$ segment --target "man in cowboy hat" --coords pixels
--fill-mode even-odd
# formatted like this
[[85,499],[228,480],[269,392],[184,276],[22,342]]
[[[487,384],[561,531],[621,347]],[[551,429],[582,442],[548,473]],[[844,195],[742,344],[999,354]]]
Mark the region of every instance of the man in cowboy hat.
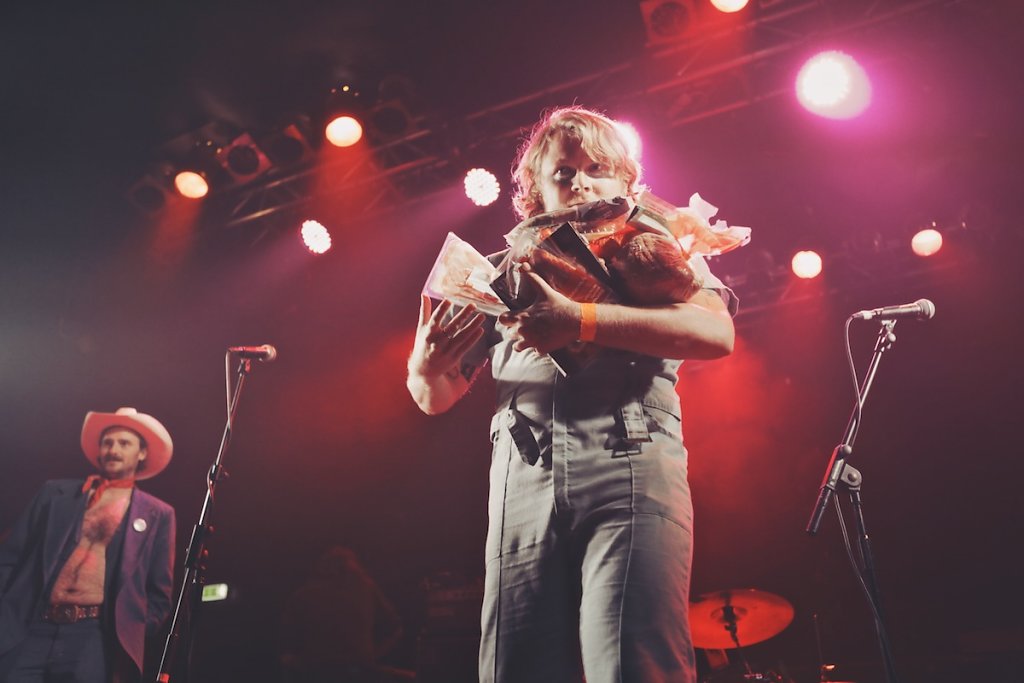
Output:
[[168,504],[134,487],[137,480],[154,477],[170,463],[173,447],[171,437],[159,420],[130,408],[122,408],[113,413],[88,412],[81,435],[82,451],[98,472],[86,479],[47,481],[0,547],[0,682],[45,681],[104,682],[111,680],[140,680],[147,639],[153,642],[170,613],[176,516]]

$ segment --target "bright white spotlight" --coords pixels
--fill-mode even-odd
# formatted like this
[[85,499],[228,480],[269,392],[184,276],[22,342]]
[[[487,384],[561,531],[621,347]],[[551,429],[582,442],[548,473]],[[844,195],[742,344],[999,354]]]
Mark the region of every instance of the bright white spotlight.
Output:
[[827,118],[840,119],[849,119],[861,114],[871,102],[871,87],[867,75],[861,66],[848,54],[837,51],[828,51],[817,54],[810,59],[801,67],[796,80],[796,95],[801,104],[811,112]]
[[325,129],[325,134],[329,142],[338,147],[348,147],[354,145],[361,139],[363,131],[362,126],[357,119],[349,115],[344,115],[333,118]]
[[728,13],[736,12],[742,9],[748,4],[748,0],[711,0],[712,5],[721,12]]
[[311,253],[318,254],[323,254],[331,248],[332,242],[331,237],[327,229],[320,222],[313,220],[307,220],[302,223],[301,234],[304,244]]
[[642,141],[638,132],[634,126],[628,122],[616,121],[615,125],[625,144],[628,152],[631,157],[635,159],[640,159],[642,152]]
[[473,168],[467,172],[464,181],[466,195],[473,203],[479,206],[486,206],[492,204],[498,197],[500,193],[500,185],[493,173],[481,168]]
[[177,190],[181,195],[187,198],[196,199],[204,197],[209,192],[209,186],[205,178],[198,173],[191,171],[181,171],[175,175],[174,183]]
[[793,256],[791,265],[794,274],[803,279],[811,279],[818,276],[822,270],[822,259],[818,253],[808,250],[798,252]]
[[916,255],[924,257],[930,256],[938,252],[942,248],[943,240],[941,233],[937,230],[933,228],[927,228],[919,231],[913,236],[911,243],[912,250]]

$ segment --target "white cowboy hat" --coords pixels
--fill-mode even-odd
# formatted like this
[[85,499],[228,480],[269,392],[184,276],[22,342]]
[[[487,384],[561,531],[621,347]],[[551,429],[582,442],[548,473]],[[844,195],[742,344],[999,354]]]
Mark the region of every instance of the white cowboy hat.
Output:
[[173,443],[167,430],[159,421],[147,414],[139,413],[135,408],[123,407],[112,413],[88,412],[84,421],[81,437],[81,445],[86,458],[99,470],[99,444],[102,434],[111,427],[123,427],[136,432],[144,438],[147,446],[147,455],[144,468],[137,474],[136,479],[147,479],[157,475],[170,463],[173,450]]

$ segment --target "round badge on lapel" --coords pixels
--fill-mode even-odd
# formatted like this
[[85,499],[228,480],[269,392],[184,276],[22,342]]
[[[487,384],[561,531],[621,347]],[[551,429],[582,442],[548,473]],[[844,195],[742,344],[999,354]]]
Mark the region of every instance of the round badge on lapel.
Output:
[[142,518],[136,518],[132,524],[133,529],[138,532],[144,532],[147,527],[147,522]]

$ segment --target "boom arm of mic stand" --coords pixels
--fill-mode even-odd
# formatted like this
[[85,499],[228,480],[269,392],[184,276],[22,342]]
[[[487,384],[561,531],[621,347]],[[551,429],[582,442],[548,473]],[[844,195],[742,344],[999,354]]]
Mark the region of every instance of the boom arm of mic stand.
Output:
[[[850,477],[859,484],[861,474],[847,464],[847,460],[852,453],[853,445],[860,416],[859,406],[855,405],[841,442],[834,450],[822,481],[817,500],[805,531],[810,535],[817,535],[824,512],[835,493],[836,488],[841,481],[851,484],[845,478]],[[859,402],[861,409],[866,400],[883,353],[890,348],[895,341],[895,336],[892,331],[897,321],[891,320],[882,322],[873,355],[864,380],[861,385]]]
[[871,361],[860,390],[859,402],[855,406],[842,441],[834,450],[820,488],[817,501],[806,530],[811,536],[817,533],[824,511],[834,496],[837,487],[842,481],[849,489],[857,517],[857,522],[863,568],[858,570],[874,613],[876,631],[884,664],[885,680],[889,683],[895,683],[898,679],[882,617],[876,576],[869,539],[864,521],[860,493],[862,477],[859,471],[847,463],[856,434],[861,411],[877,370],[882,354],[892,346],[896,338],[892,331],[896,320],[889,320],[882,323]]
[[[246,378],[251,368],[251,359],[242,359],[239,364],[235,390],[233,394],[221,443],[215,460],[208,473],[207,489],[199,520],[195,526],[187,549],[185,563],[185,574],[179,593],[167,638],[161,658],[156,681],[160,683],[170,683],[172,676],[171,670],[177,659],[177,655],[183,632],[191,638],[192,611],[200,602],[200,591],[205,582],[206,539],[214,531],[209,521],[217,484],[221,477],[226,475],[222,463],[230,441],[234,419]],[[187,611],[189,623],[183,629],[182,616]]]

